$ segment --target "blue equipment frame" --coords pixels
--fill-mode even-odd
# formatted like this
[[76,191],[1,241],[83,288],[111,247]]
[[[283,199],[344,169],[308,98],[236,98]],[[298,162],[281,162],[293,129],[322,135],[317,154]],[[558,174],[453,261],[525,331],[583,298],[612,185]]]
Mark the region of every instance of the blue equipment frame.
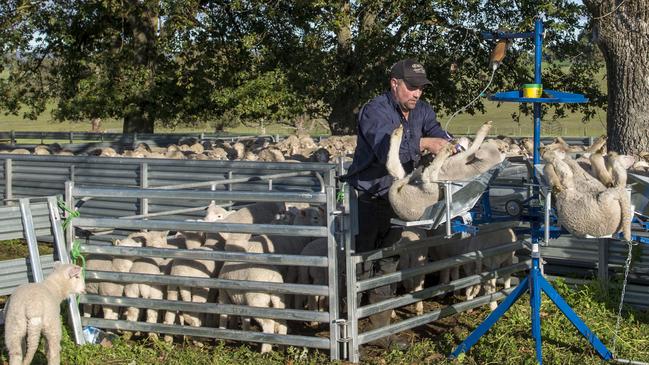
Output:
[[[530,291],[531,320],[532,334],[535,341],[537,363],[542,364],[542,347],[540,310],[541,304],[541,292],[544,292],[575,327],[591,344],[602,359],[611,360],[614,356],[543,276],[541,269],[539,244],[543,236],[541,224],[543,214],[538,203],[540,190],[536,173],[533,173],[535,184],[532,195],[536,199],[532,199],[529,209],[531,227],[532,253],[532,267],[528,276],[524,278],[514,290],[452,353],[450,357],[455,358],[470,349],[504,314],[526,291]],[[544,90],[546,97],[536,98],[523,98],[521,91],[512,91],[497,93],[489,98],[495,101],[522,102],[532,102],[534,119],[534,145],[533,162],[534,166],[540,163],[541,103],[581,103],[589,101],[582,95],[548,90]],[[533,38],[535,42],[535,83],[541,84],[542,41],[543,31],[543,24],[541,19],[537,17],[534,32],[520,33],[487,32],[482,34],[485,39],[502,39]]]

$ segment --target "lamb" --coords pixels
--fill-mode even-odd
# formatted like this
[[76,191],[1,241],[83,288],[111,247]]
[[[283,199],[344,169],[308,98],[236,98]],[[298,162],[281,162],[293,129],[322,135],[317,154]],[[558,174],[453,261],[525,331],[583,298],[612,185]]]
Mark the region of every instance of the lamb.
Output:
[[421,218],[426,209],[438,201],[442,195],[438,184],[438,180],[463,180],[486,171],[504,159],[504,154],[498,152],[498,147],[493,144],[486,144],[484,150],[479,151],[483,141],[491,127],[491,122],[487,122],[479,129],[475,140],[467,150],[452,157],[454,146],[450,143],[443,147],[430,165],[425,168],[420,167],[407,176],[399,159],[399,148],[402,139],[403,127],[398,127],[393,133],[390,139],[390,147],[386,167],[388,171],[395,179],[388,193],[390,202],[396,214],[402,219],[409,221],[417,220]]
[[[546,161],[544,169],[546,181],[552,186],[559,223],[576,237],[586,237],[591,236],[598,237],[607,236],[622,231],[625,240],[631,240],[631,224],[632,214],[630,200],[626,190],[626,171],[622,163],[613,155],[608,163],[607,170],[600,172],[604,174],[610,172],[614,186],[609,188],[604,187],[598,180],[594,179],[593,185],[583,185],[583,178],[590,176],[577,164],[573,163],[571,158],[566,155],[562,150],[544,152],[543,157]],[[599,189],[595,182],[600,183]]]
[[[163,299],[163,289],[161,285],[142,283],[129,283],[124,288],[124,295],[129,298]],[[159,275],[164,274],[164,267],[161,271],[161,266],[166,266],[164,258],[139,258],[133,264],[130,270],[131,273],[148,274]],[[144,243],[146,247],[163,248],[167,247],[167,238],[168,231],[153,231],[137,234],[145,239]],[[130,321],[137,321],[140,313],[140,309],[135,307],[129,307],[126,311],[126,319]],[[158,311],[155,309],[147,309],[146,323],[157,323],[158,317]],[[156,333],[149,333],[149,337],[157,337]]]
[[[86,270],[91,271],[111,271],[112,267],[112,260],[111,256],[95,254],[91,254],[86,257]],[[86,294],[99,294],[99,282],[87,282],[86,285]],[[91,304],[83,304],[83,313],[84,317],[91,317],[94,313],[94,306]]]
[[[230,214],[219,222],[225,223],[260,224],[273,222],[275,220],[279,213],[285,210],[284,203],[266,202],[260,202],[242,208]],[[243,241],[250,240],[251,234],[249,233],[220,232],[219,234],[224,241],[232,240]]]
[[[253,263],[225,262],[218,275],[219,279],[255,281],[261,282],[282,283],[283,281],[281,274],[274,266]],[[229,304],[246,305],[256,307],[271,307],[279,309],[285,309],[284,295],[278,294],[273,294],[257,292],[244,292],[236,290],[219,290],[218,301],[221,304]],[[272,319],[264,318],[253,318],[261,325],[263,333],[270,333],[287,334],[287,329],[285,321],[281,320],[276,321]],[[245,252],[250,249],[246,241],[228,241],[226,244],[226,251],[233,251]],[[246,331],[250,329],[250,319],[247,318],[242,321],[242,329]],[[272,348],[271,344],[264,343],[261,347],[261,353],[270,352]],[[220,315],[220,328],[226,328],[227,315]]]
[[[400,254],[398,265],[398,270],[400,270],[422,266],[428,262],[427,248],[420,248],[418,249],[407,249]],[[406,246],[425,237],[425,231],[415,228],[405,229],[401,234],[401,237],[395,246]],[[405,279],[402,283],[407,292],[413,292],[423,290],[424,286],[425,275],[419,275],[412,278]],[[415,311],[417,315],[423,315],[423,301],[420,301],[415,304]]]
[[[62,334],[60,319],[60,303],[70,295],[84,293],[85,285],[81,267],[71,264],[63,264],[56,262],[53,271],[42,283],[34,283],[24,284],[18,287],[11,296],[6,306],[5,323],[5,342],[9,355],[9,365],[30,364],[38,348],[41,331],[47,340],[47,360],[50,365],[60,363],[61,338]],[[22,351],[26,339],[26,352]]]
[[[124,285],[119,283],[105,282],[100,282],[98,287],[99,295],[107,296],[122,297],[124,290]],[[133,257],[114,257],[112,261],[111,270],[109,271],[118,272],[130,272],[134,259]],[[144,240],[142,237],[133,236],[133,237],[130,236],[122,240],[116,240],[114,243],[115,246],[142,247]],[[117,320],[119,316],[119,312],[115,306],[104,305],[102,308],[105,319]]]
[[[517,241],[517,236],[511,228],[502,230],[480,234],[472,237],[468,248],[468,252],[472,252],[478,250],[483,250],[497,247],[507,243],[512,243]],[[480,257],[474,262],[473,273],[480,274],[484,268],[489,271],[512,265],[514,257],[514,251],[502,254],[484,258]],[[496,291],[496,278],[491,278],[485,283],[484,287],[486,296],[492,294]],[[470,300],[479,294],[480,285],[473,286],[473,290],[467,293],[467,300]],[[508,290],[511,286],[511,275],[504,276],[504,288]],[[497,306],[497,301],[493,301],[488,304],[493,312]]]
[[[175,258],[171,263],[170,275],[199,278],[209,278],[214,276],[216,269],[216,265],[215,261],[207,260],[196,260]],[[168,285],[167,290],[167,300],[178,300],[179,295],[184,302],[202,303],[206,303],[209,295],[210,289],[205,287],[189,287]],[[183,322],[195,327],[200,327],[204,321],[204,314],[195,314],[186,312],[180,316],[181,324]],[[174,324],[176,317],[176,312],[172,311],[165,312],[164,324]],[[211,251],[213,248],[205,247],[187,247],[194,250],[202,250]],[[163,338],[168,342],[173,342],[172,336],[167,335]]]

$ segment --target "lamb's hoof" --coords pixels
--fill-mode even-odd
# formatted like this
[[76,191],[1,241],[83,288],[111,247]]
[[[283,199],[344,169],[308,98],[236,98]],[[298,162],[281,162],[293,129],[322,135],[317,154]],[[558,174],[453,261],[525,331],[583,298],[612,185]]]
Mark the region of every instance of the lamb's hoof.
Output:
[[149,334],[148,332],[148,339],[155,341],[157,341],[159,338],[157,334],[157,333],[150,332]]
[[169,335],[165,335],[164,337],[164,341],[167,343],[172,344],[173,342],[173,336]]
[[494,301],[495,302],[490,302],[489,305],[491,311],[493,311],[498,307],[498,303]]
[[393,310],[392,309],[391,315],[391,319],[395,320],[398,319],[396,312]]
[[269,344],[262,344],[261,349],[261,353],[267,353],[272,351],[272,346]]
[[192,342],[194,346],[201,348],[203,348],[205,346],[203,342],[195,340],[192,341]]

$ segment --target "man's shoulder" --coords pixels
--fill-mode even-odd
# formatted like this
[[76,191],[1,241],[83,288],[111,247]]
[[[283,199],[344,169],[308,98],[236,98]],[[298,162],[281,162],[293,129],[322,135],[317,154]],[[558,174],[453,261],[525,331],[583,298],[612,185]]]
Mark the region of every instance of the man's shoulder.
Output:
[[388,93],[384,93],[375,97],[371,100],[365,105],[365,108],[380,109],[385,109],[392,108],[392,104],[390,99]]

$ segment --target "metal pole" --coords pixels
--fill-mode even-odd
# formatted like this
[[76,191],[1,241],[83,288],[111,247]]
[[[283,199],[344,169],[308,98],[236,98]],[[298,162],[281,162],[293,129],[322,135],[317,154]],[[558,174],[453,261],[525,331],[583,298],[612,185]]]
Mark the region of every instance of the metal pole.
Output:
[[[71,259],[66,249],[64,234],[62,230],[61,219],[57,204],[56,197],[50,196],[47,200],[51,226],[54,239],[54,244],[58,254],[59,260],[64,263],[71,263]],[[85,340],[83,336],[80,314],[75,295],[70,295],[68,298],[69,318],[74,332],[75,342],[79,345],[85,344]]]
[[[148,180],[148,163],[141,163],[140,166],[140,188],[145,189],[149,187]],[[146,216],[149,212],[149,198],[140,198],[140,214]]]
[[13,193],[12,188],[13,178],[12,163],[12,159],[6,159],[4,168],[5,170],[5,205],[10,206],[14,205],[14,202],[10,199],[13,199]]
[[447,181],[445,182],[444,183],[445,189],[444,194],[445,192],[446,218],[446,236],[447,238],[452,236],[451,221],[451,211],[452,197],[451,186],[452,182],[448,181]]
[[24,235],[28,245],[29,253],[29,257],[34,281],[38,283],[43,281],[43,275],[40,260],[40,255],[38,249],[38,245],[34,228],[34,224],[30,206],[29,198],[21,198],[19,202]]
[[334,172],[332,169],[327,175],[327,183],[326,192],[327,202],[326,206],[327,216],[327,226],[329,233],[327,237],[328,253],[328,277],[329,299],[329,310],[330,318],[329,322],[330,332],[330,358],[333,360],[340,360],[340,327],[335,323],[339,318],[338,274],[337,259],[338,252],[335,237],[336,232],[335,222],[336,198]]

